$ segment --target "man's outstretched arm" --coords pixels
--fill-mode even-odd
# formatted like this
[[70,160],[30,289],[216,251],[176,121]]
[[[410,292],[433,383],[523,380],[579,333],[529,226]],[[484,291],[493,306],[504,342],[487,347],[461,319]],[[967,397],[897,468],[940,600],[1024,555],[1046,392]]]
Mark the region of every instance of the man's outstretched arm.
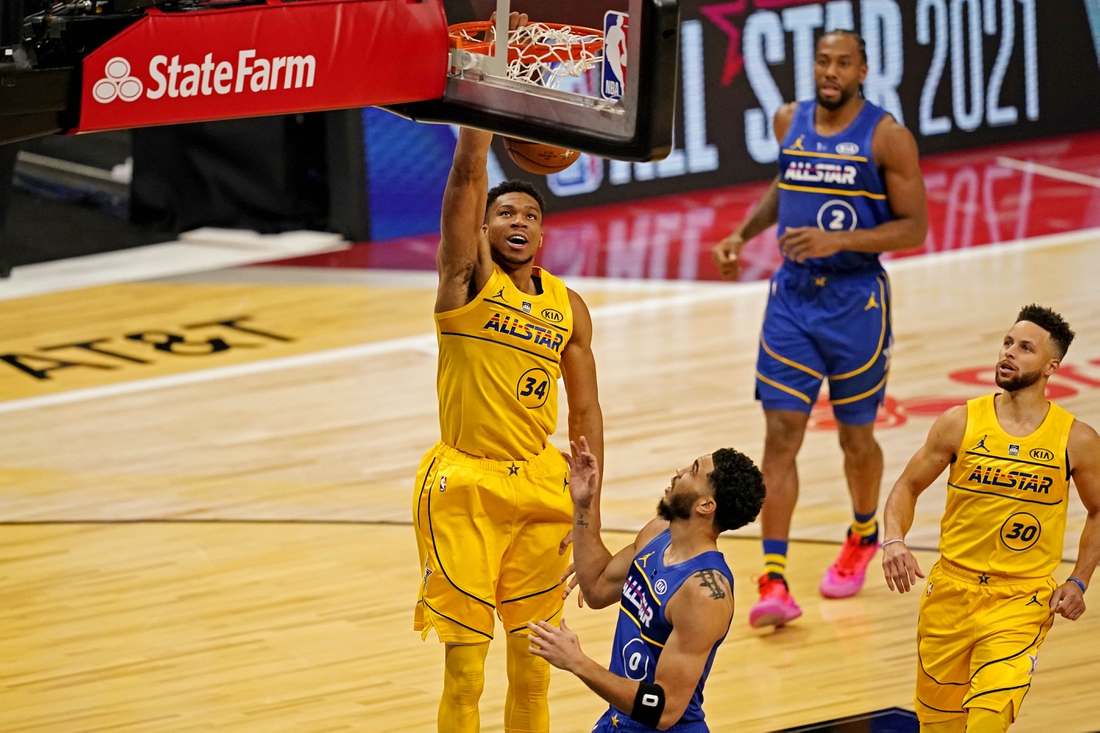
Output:
[[439,282],[435,312],[443,312],[460,307],[468,302],[472,293],[483,287],[491,272],[491,258],[483,229],[488,183],[486,164],[492,134],[468,128],[461,128],[443,198],[441,220],[441,239],[437,254]]
[[571,441],[571,455],[566,455],[570,470],[570,493],[574,503],[573,549],[574,557],[573,570],[586,602],[593,608],[602,608],[618,602],[632,562],[638,551],[668,526],[667,522],[655,518],[644,527],[633,542],[614,555],[607,549],[600,535],[599,478],[599,466],[585,437],[580,435],[579,441]]
[[965,434],[967,409],[964,405],[950,409],[938,418],[931,428],[925,444],[916,452],[895,484],[888,498],[884,512],[883,566],[886,581],[891,590],[906,592],[916,583],[916,579],[925,577],[916,560],[903,541],[913,522],[917,498],[943,471],[953,460]]

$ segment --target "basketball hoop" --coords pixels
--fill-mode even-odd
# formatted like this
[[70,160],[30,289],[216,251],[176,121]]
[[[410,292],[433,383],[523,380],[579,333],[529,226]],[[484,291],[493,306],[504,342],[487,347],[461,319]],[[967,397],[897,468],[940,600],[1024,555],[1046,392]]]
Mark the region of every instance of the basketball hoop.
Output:
[[[555,90],[566,76],[578,77],[603,60],[603,32],[594,29],[550,23],[531,23],[509,32],[506,78]],[[492,58],[496,51],[493,36],[494,23],[486,21],[455,24],[449,27],[452,71],[476,71],[487,74],[486,60]]]

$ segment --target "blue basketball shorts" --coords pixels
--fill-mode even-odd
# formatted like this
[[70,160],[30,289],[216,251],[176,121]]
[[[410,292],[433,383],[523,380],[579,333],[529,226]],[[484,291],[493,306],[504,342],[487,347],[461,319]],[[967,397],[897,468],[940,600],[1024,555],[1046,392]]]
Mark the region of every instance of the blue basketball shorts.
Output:
[[[639,723],[630,718],[625,714],[613,708],[609,708],[593,727],[591,733],[651,733],[657,729]],[[689,722],[679,722],[665,730],[675,733],[711,733],[704,720]]]
[[816,401],[823,379],[829,379],[829,396],[835,417],[840,423],[856,426],[874,422],[879,405],[884,401],[892,341],[889,280],[882,269],[856,273],[826,273],[785,264],[773,277],[762,332],[756,371],[756,396],[766,410],[791,410],[809,413]]

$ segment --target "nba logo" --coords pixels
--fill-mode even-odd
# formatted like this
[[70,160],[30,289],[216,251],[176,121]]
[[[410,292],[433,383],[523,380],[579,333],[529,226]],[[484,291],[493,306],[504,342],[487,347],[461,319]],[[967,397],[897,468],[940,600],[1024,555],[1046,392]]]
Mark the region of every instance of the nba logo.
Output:
[[618,100],[624,95],[627,64],[627,39],[628,17],[625,13],[614,11],[607,11],[604,17],[604,38],[602,72],[600,92],[603,99]]

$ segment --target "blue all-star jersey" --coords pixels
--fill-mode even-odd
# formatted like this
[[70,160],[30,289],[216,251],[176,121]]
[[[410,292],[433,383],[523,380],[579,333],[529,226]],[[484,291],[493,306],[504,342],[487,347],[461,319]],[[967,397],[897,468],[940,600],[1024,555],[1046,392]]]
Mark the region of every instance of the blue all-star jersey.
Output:
[[[671,532],[666,529],[645,546],[635,557],[623,588],[610,665],[610,671],[633,680],[653,683],[658,660],[673,628],[665,616],[665,605],[685,581],[701,570],[714,570],[724,575],[733,588],[733,576],[720,551],[708,551],[682,563],[669,566],[663,560],[665,552],[671,543]],[[713,645],[700,679],[684,714],[677,724],[703,720],[703,689],[717,649],[725,635]],[[629,717],[626,712],[614,710],[619,716]]]
[[[844,131],[832,136],[821,136],[815,130],[814,122],[817,101],[799,102],[789,130],[782,143],[779,161],[779,186],[778,237],[789,227],[817,227],[824,231],[841,231],[873,228],[894,218],[887,201],[885,183],[873,160],[872,138],[885,110],[867,101],[853,122]],[[873,271],[879,268],[878,253],[842,251],[828,257],[808,259],[800,265],[791,261],[784,261],[784,268],[806,268],[822,272],[854,272]]]

